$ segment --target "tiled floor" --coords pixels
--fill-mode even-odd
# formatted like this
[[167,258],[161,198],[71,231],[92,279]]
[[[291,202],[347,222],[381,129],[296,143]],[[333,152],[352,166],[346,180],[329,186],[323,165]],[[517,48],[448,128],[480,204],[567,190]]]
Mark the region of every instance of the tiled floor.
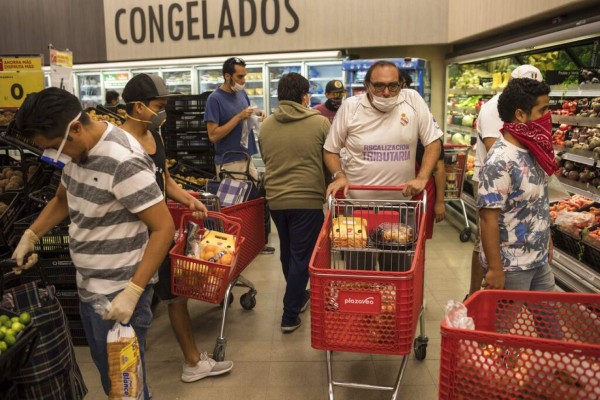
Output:
[[[171,331],[165,305],[160,304],[148,337],[147,370],[154,399],[257,400],[318,400],[327,398],[327,378],[324,352],[312,349],[310,343],[310,312],[303,313],[303,325],[291,334],[281,334],[279,326],[284,285],[277,253],[273,255],[259,255],[243,274],[258,288],[257,307],[251,311],[244,311],[239,304],[239,296],[245,292],[240,288],[234,289],[235,301],[229,311],[226,328],[228,343],[226,358],[234,361],[235,365],[232,373],[187,384],[180,381],[182,354]],[[430,400],[437,399],[440,351],[440,339],[439,324],[443,317],[443,307],[449,299],[462,300],[468,289],[472,243],[460,243],[458,231],[443,221],[435,227],[434,239],[427,243],[426,270],[426,331],[429,341],[426,360],[419,362],[411,356],[401,387],[401,399]],[[355,353],[335,353],[333,366],[335,379],[383,385],[393,385],[401,360],[400,356],[371,355]],[[212,352],[220,323],[221,309],[210,304],[190,300],[190,308],[196,339],[201,349]],[[77,347],[77,358],[89,390],[88,399],[104,399],[97,372],[86,347]],[[340,388],[335,388],[335,399],[388,399],[389,393]],[[271,241],[277,247],[277,234],[271,234]]]

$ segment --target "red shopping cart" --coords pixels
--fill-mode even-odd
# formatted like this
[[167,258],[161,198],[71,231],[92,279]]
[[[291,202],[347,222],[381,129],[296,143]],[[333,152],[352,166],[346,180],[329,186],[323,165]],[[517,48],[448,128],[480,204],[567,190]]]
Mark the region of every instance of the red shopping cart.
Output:
[[[184,213],[181,218],[181,223],[178,231],[176,244],[170,252],[171,262],[171,290],[174,295],[208,302],[217,304],[223,302],[220,335],[217,339],[213,353],[213,358],[221,362],[224,358],[227,341],[224,335],[224,329],[229,303],[226,301],[242,270],[237,265],[240,255],[244,250],[244,244],[245,240],[241,234],[241,219],[210,211],[207,219],[195,219],[191,213]],[[201,227],[199,233],[201,234],[207,229],[234,235],[236,252],[233,259],[229,265],[219,264],[187,256],[186,251],[188,227],[190,221]]]
[[469,297],[465,304],[475,324],[475,330],[452,328],[444,321],[441,326],[442,342],[440,372],[439,399],[447,400],[454,399],[518,399],[527,400],[550,399],[563,400],[600,399],[600,297],[596,294],[482,290]]
[[[425,243],[423,227],[426,207],[425,193],[422,200],[385,200],[331,199],[325,222],[317,241],[310,265],[311,309],[311,330],[312,348],[326,350],[327,369],[330,400],[334,399],[333,386],[393,391],[392,400],[397,398],[400,384],[408,361],[408,354],[414,349],[417,360],[423,360],[426,356],[427,338],[424,334],[423,299]],[[334,381],[332,367],[332,351],[404,355],[394,387]],[[403,187],[350,186],[351,191],[399,191]],[[413,340],[418,319],[421,323],[421,335]]]
[[467,163],[468,153],[471,146],[463,145],[457,145],[445,144],[444,147],[445,160],[446,184],[444,195],[444,202],[456,201],[460,202],[465,223],[465,227],[460,233],[460,238],[461,242],[467,242],[470,238],[472,234],[468,218],[464,201],[462,198],[462,193]]

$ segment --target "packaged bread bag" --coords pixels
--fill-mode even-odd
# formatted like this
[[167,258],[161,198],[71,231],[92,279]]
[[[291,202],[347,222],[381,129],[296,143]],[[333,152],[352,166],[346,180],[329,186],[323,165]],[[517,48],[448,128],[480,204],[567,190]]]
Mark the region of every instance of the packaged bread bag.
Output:
[[134,328],[130,324],[124,325],[117,322],[109,332],[107,336],[107,343],[109,374],[111,386],[109,395],[109,399],[136,400],[144,400],[144,388],[143,373],[140,353],[139,344]]
[[332,228],[331,237],[334,247],[342,247],[363,248],[367,247],[367,223],[364,218],[348,217],[337,217],[332,220]]

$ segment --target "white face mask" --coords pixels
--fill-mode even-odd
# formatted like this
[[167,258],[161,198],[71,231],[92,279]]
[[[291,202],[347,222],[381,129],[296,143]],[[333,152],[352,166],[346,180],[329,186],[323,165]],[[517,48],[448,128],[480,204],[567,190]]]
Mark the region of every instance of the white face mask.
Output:
[[66,143],[72,124],[77,122],[81,115],[81,111],[67,126],[65,134],[60,146],[57,150],[51,148],[45,149],[43,153],[40,157],[40,160],[61,169],[68,163],[71,162],[72,158],[66,154],[62,154],[62,151]]
[[233,78],[230,78],[230,80],[229,84],[232,91],[236,93],[241,91],[244,90],[245,86],[245,84],[243,85],[241,85],[234,81]]
[[397,106],[398,102],[398,95],[391,97],[379,97],[371,94],[371,101],[374,107],[380,111],[386,113],[392,110]]

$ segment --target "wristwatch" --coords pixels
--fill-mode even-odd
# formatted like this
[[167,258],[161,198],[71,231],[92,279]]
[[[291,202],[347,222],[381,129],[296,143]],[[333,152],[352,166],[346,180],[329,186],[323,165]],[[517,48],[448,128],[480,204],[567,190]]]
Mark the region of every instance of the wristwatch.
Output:
[[343,170],[339,170],[334,173],[332,175],[331,179],[334,180],[335,180],[337,176],[341,173],[345,173],[344,172]]

